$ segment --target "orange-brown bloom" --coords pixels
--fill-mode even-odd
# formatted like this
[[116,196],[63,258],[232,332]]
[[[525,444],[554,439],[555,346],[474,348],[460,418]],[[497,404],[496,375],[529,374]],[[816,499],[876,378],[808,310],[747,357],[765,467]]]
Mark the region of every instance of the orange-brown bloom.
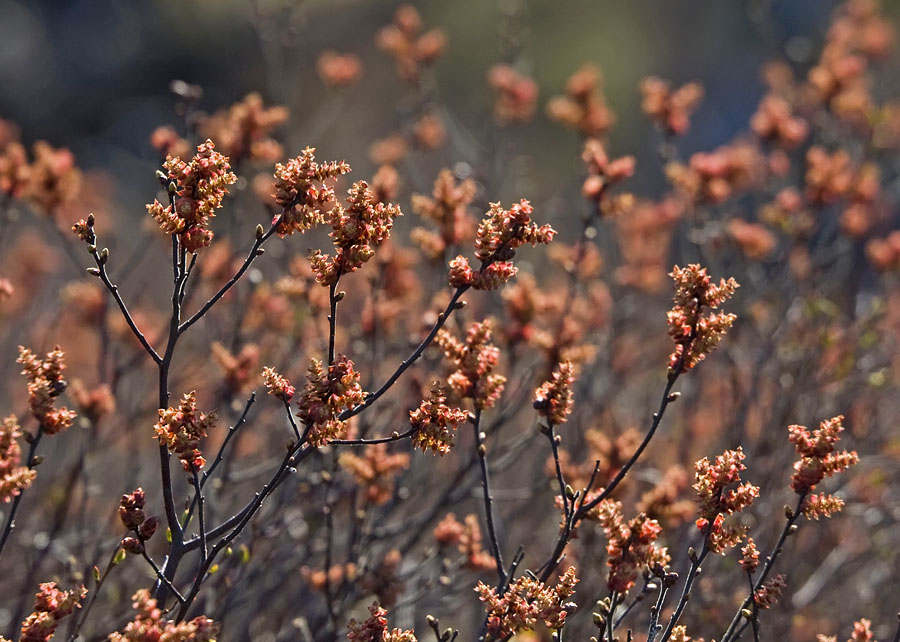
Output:
[[[840,439],[840,434],[844,429],[842,424],[843,416],[837,416],[821,422],[819,428],[812,431],[801,425],[788,426],[789,437],[801,459],[795,462],[791,483],[792,489],[799,494],[807,493],[826,477],[842,472],[859,461],[859,455],[854,451],[835,451],[835,445]],[[840,506],[839,502],[828,499],[816,498],[815,504],[826,509],[818,512],[816,508],[811,508],[811,516],[818,514],[827,515],[828,511],[838,510]]]
[[162,642],[168,640],[182,642],[215,642],[219,629],[218,624],[204,616],[198,616],[189,621],[176,621],[163,619],[164,612],[146,589],[140,589],[132,598],[133,602],[132,606],[137,612],[133,620],[127,624],[122,631],[110,634],[108,638],[109,642]]
[[439,382],[435,381],[432,385],[429,398],[422,401],[418,408],[410,412],[410,425],[415,430],[411,439],[414,446],[419,447],[426,451],[430,449],[433,453],[443,455],[449,452],[454,444],[454,434],[459,424],[467,420],[467,413],[460,408],[451,408],[446,405],[446,395]]
[[471,398],[478,408],[492,407],[501,396],[507,377],[493,373],[499,361],[500,351],[491,341],[492,325],[490,319],[472,325],[467,332],[464,343],[445,330],[439,330],[436,340],[447,358],[456,369],[448,378],[448,383],[459,398]]
[[21,465],[21,450],[18,440],[23,434],[14,414],[4,419],[0,428],[0,501],[7,503],[24,490],[30,486],[36,476],[36,471],[30,467]]
[[652,119],[656,125],[671,135],[683,135],[688,131],[690,123],[689,119],[692,113],[696,110],[703,98],[704,91],[701,83],[691,82],[673,90],[670,83],[658,77],[652,76],[642,81],[640,88],[642,96],[642,111]]
[[198,470],[202,468],[206,462],[199,449],[200,440],[206,437],[208,429],[213,426],[216,420],[216,412],[204,413],[198,411],[196,401],[196,391],[190,391],[184,395],[177,408],[159,409],[159,421],[155,424],[154,429],[156,438],[181,460],[185,471]]
[[297,415],[305,426],[309,427],[309,442],[314,446],[324,446],[329,440],[341,437],[346,432],[347,422],[337,419],[341,412],[352,408],[364,401],[365,395],[359,383],[360,375],[354,368],[353,361],[342,355],[337,355],[336,362],[325,370],[321,361],[317,359],[312,359],[308,369],[307,382],[299,398]]
[[276,230],[281,237],[306,230],[324,221],[324,210],[332,206],[335,197],[333,186],[325,182],[352,171],[350,166],[343,161],[332,161],[325,163],[315,162],[315,149],[307,146],[300,155],[291,159],[285,164],[276,164],[274,176],[275,180],[275,200],[282,209]]
[[551,629],[560,629],[565,623],[568,613],[576,606],[567,600],[574,594],[574,586],[578,582],[574,567],[569,567],[554,586],[545,585],[530,575],[525,575],[516,579],[502,596],[498,595],[497,590],[479,581],[475,589],[484,605],[487,613],[487,629],[493,639],[504,639],[522,631],[534,630],[539,621]]
[[361,623],[354,619],[349,620],[348,627],[349,631],[346,637],[352,642],[418,642],[412,630],[388,629],[387,611],[376,602],[369,606],[370,617]]
[[551,380],[545,382],[535,390],[533,404],[539,415],[546,417],[552,425],[559,425],[565,423],[574,403],[574,394],[572,388],[574,381],[574,367],[571,361],[565,360],[558,364],[551,376]]
[[16,362],[23,365],[22,373],[28,381],[29,404],[32,414],[40,423],[45,433],[53,435],[70,427],[76,416],[75,412],[65,407],[55,408],[53,404],[56,397],[66,390],[67,384],[62,375],[65,365],[63,361],[64,355],[58,346],[42,360],[29,349],[19,346],[19,356]]
[[87,594],[87,590],[84,586],[67,591],[60,590],[55,582],[40,583],[39,591],[36,595],[33,611],[22,624],[20,642],[46,642],[52,638],[59,625],[59,621],[72,614],[75,609],[81,607],[81,601]]

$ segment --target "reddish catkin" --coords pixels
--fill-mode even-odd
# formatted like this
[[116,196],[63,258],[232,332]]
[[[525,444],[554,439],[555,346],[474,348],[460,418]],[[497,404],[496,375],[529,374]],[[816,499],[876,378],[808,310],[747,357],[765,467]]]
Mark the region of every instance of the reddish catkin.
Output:
[[446,405],[446,395],[440,383],[436,381],[432,385],[429,398],[422,401],[418,408],[410,412],[410,425],[414,432],[411,439],[414,446],[418,447],[425,451],[431,450],[435,454],[443,455],[449,453],[454,444],[454,434],[459,424],[467,420],[467,413],[459,408],[451,408]]
[[21,465],[21,450],[18,440],[23,434],[15,416],[11,415],[5,418],[0,426],[0,501],[7,503],[30,486],[37,474],[34,469]]
[[208,429],[213,426],[216,420],[216,412],[204,413],[197,410],[196,391],[190,391],[184,395],[177,408],[158,409],[159,419],[154,428],[156,438],[181,460],[185,471],[198,470],[204,467],[206,462],[199,449],[200,441],[207,436]]

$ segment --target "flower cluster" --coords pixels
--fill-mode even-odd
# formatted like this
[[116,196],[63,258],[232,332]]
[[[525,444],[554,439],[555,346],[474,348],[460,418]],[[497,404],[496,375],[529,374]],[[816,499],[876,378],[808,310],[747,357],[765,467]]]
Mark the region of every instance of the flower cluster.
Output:
[[[56,149],[44,141],[37,141],[33,147],[33,161],[29,164],[26,150],[15,135],[12,140],[4,141],[0,140],[0,193],[12,198],[21,198],[25,200],[37,210],[45,214],[52,215],[61,207],[75,200],[80,195],[82,178],[80,172],[75,165],[73,154],[67,149],[63,148]],[[6,123],[0,120],[0,126]]]
[[137,612],[133,620],[127,624],[122,631],[110,634],[108,638],[109,642],[215,642],[220,627],[212,620],[204,616],[199,616],[189,621],[178,622],[163,619],[164,612],[146,589],[141,589],[132,597],[133,607]]
[[880,271],[896,270],[900,270],[900,230],[894,230],[884,238],[874,238],[869,240],[866,245],[866,253],[869,259],[876,269]]
[[184,248],[191,253],[210,245],[214,233],[208,229],[209,219],[215,215],[215,210],[221,207],[229,187],[237,181],[236,175],[230,171],[229,159],[217,151],[212,141],[208,139],[197,147],[197,152],[188,162],[179,157],[168,156],[163,165],[170,190],[175,195],[172,206],[164,206],[156,200],[146,207],[149,213],[166,233],[177,234]]
[[265,107],[261,96],[255,92],[247,95],[240,101],[201,120],[198,127],[202,136],[214,140],[224,154],[236,165],[243,159],[265,162],[273,162],[283,156],[282,146],[269,136],[273,129],[286,122],[289,116],[288,108],[281,106]]
[[487,80],[489,87],[497,93],[494,105],[494,116],[496,121],[502,124],[510,122],[528,122],[534,117],[538,93],[538,86],[534,79],[519,73],[512,66],[505,64],[498,64],[491,68],[488,73]]
[[559,363],[551,375],[551,380],[545,382],[535,390],[533,406],[537,410],[539,415],[546,417],[552,425],[560,425],[566,422],[574,403],[574,393],[572,388],[575,378],[575,368],[571,361],[567,360]]
[[805,175],[805,195],[810,202],[818,205],[829,204],[841,201],[845,203],[840,219],[841,229],[851,237],[857,238],[866,234],[873,224],[876,214],[876,205],[882,190],[880,172],[877,165],[873,163],[854,164],[847,150],[839,149],[830,154],[823,147],[813,146],[806,153],[807,169]]
[[689,130],[690,116],[698,107],[703,98],[704,92],[703,87],[700,83],[692,82],[673,90],[670,83],[660,78],[652,76],[643,80],[640,86],[642,97],[642,111],[661,129],[668,135],[683,135]]
[[[874,634],[871,630],[871,621],[864,618],[853,623],[853,630],[847,642],[875,642]],[[837,636],[828,636],[820,634],[816,636],[817,642],[837,642]]]
[[760,609],[767,609],[774,606],[787,587],[784,575],[778,574],[768,580],[758,589],[753,593],[753,602],[756,607]]
[[769,256],[777,246],[777,240],[774,234],[762,225],[748,222],[736,217],[729,222],[727,229],[728,236],[748,259],[755,260],[761,260]]
[[472,237],[475,227],[473,218],[468,211],[468,207],[476,195],[476,182],[471,179],[457,181],[451,170],[445,168],[440,171],[435,181],[431,197],[420,194],[412,194],[411,203],[413,211],[436,224],[439,229],[435,232],[419,227],[414,228],[409,236],[425,253],[432,260],[441,259],[447,249],[457,247]]
[[483,549],[482,543],[483,539],[477,516],[473,514],[466,515],[463,524],[457,520],[455,514],[449,512],[437,525],[433,532],[435,541],[442,546],[451,546],[456,545],[459,551],[466,558],[466,567],[477,571],[496,569],[496,561],[490,553]]
[[341,421],[338,417],[342,411],[350,409],[363,402],[366,396],[359,383],[360,375],[354,368],[354,363],[344,355],[338,355],[336,361],[325,370],[321,361],[313,358],[308,368],[307,381],[298,401],[298,416],[303,424],[309,428],[309,442],[314,446],[323,446],[331,439],[338,438],[345,433],[347,426],[345,421]]
[[440,57],[447,45],[447,38],[442,30],[435,28],[421,34],[422,24],[420,13],[411,5],[402,5],[396,10],[393,23],[382,28],[376,36],[376,45],[394,58],[398,75],[406,82],[413,84],[419,81],[423,66],[430,65]]
[[588,168],[588,175],[582,186],[582,193],[586,199],[598,202],[608,186],[630,177],[634,174],[635,160],[632,155],[610,160],[601,141],[590,137],[585,143],[582,154],[582,159]]
[[401,472],[409,467],[410,457],[408,453],[388,453],[386,443],[380,443],[367,446],[362,456],[358,456],[351,452],[345,452],[341,453],[338,460],[341,467],[353,476],[359,485],[365,487],[367,500],[375,505],[382,505],[386,503],[394,496],[395,484],[395,479]]
[[36,476],[36,471],[29,467],[21,465],[21,450],[17,440],[23,435],[15,416],[11,415],[5,418],[0,426],[0,501],[7,503],[24,490],[30,486]]
[[158,409],[159,421],[155,424],[154,429],[156,438],[181,460],[185,471],[197,470],[202,469],[206,462],[198,447],[200,440],[206,437],[208,429],[214,425],[216,418],[216,412],[206,413],[198,411],[196,401],[196,391],[190,391],[183,396],[178,408]]
[[123,526],[135,535],[125,537],[122,541],[122,548],[133,554],[141,554],[144,550],[144,543],[152,538],[160,523],[156,516],[147,517],[144,511],[145,495],[143,489],[139,487],[129,494],[122,495],[118,513]]
[[446,395],[440,383],[436,381],[432,385],[429,398],[423,400],[417,409],[410,411],[410,423],[414,431],[411,439],[414,446],[426,451],[430,450],[435,454],[443,455],[449,453],[454,444],[454,433],[460,423],[466,421],[468,415],[464,410],[457,408],[451,408],[446,405]]
[[287,378],[281,375],[271,367],[265,367],[262,373],[264,384],[269,394],[283,401],[288,402],[292,399],[296,389]]
[[554,96],[547,104],[547,113],[551,119],[575,130],[586,137],[601,137],[615,124],[615,114],[607,105],[602,92],[602,77],[599,69],[588,63],[579,69],[568,79],[565,95]]
[[621,502],[605,498],[597,507],[595,512],[607,538],[607,565],[609,569],[608,586],[611,591],[624,593],[631,589],[644,569],[667,565],[670,559],[666,548],[657,546],[655,542],[663,530],[657,521],[649,518],[643,513],[627,521],[623,518]]
[[370,617],[361,623],[354,619],[349,622],[347,638],[352,642],[418,642],[412,630],[388,629],[387,611],[376,602],[369,606]]
[[79,379],[73,379],[69,388],[69,395],[74,402],[82,416],[88,419],[92,424],[96,424],[104,417],[114,412],[116,408],[115,398],[109,384],[100,384],[90,389]]
[[[798,494],[808,493],[827,476],[832,476],[845,470],[859,461],[859,455],[854,451],[835,451],[835,445],[840,439],[840,434],[844,429],[842,424],[843,416],[837,416],[820,422],[819,428],[812,431],[801,425],[788,426],[789,437],[801,459],[795,462],[791,483],[792,489]],[[804,509],[808,516],[816,517],[820,514],[827,516],[831,512],[839,510],[842,503],[835,498],[824,494],[811,499]]]
[[363,74],[363,64],[357,55],[346,53],[342,54],[331,50],[322,53],[316,61],[316,71],[325,86],[331,88],[349,87],[359,81]]
[[39,591],[36,595],[33,611],[24,621],[21,626],[20,642],[46,642],[52,638],[59,624],[60,620],[72,614],[75,609],[81,606],[80,602],[87,594],[87,589],[83,586],[78,589],[66,591],[60,590],[55,582],[40,583]]
[[300,156],[290,159],[286,164],[276,163],[274,175],[274,200],[283,209],[275,219],[277,223],[276,232],[282,237],[307,230],[317,224],[324,222],[324,210],[330,208],[335,198],[333,186],[324,183],[352,170],[345,161],[332,161],[325,163],[315,162],[315,148],[306,147]]
[[309,258],[318,283],[328,286],[335,284],[341,276],[355,271],[374,256],[374,248],[380,245],[389,237],[394,218],[403,215],[398,206],[376,202],[374,194],[365,181],[359,181],[352,186],[348,193],[346,206],[337,206],[330,211],[332,232],[329,234],[336,249],[333,257],[316,250],[310,252]]
[[[743,463],[745,456],[741,447],[734,450],[727,450],[712,462],[705,457],[695,462],[695,479],[693,487],[697,494],[699,509],[699,516],[696,522],[697,527],[705,536],[712,552],[723,555],[726,549],[737,545],[746,534],[746,527],[725,522],[725,516],[741,512],[759,497],[759,488],[748,482],[741,482],[741,472],[747,468]],[[735,487],[728,489],[734,483]]]
[[517,269],[512,262],[516,250],[524,244],[549,244],[557,232],[547,224],[540,226],[531,221],[532,207],[528,201],[523,199],[508,210],[503,209],[500,203],[491,203],[489,210],[480,224],[476,233],[475,254],[482,263],[481,268],[477,270],[472,269],[467,259],[461,255],[450,261],[450,285],[454,287],[471,287],[478,290],[494,290],[517,274]]
[[793,107],[787,99],[771,92],[762,98],[756,112],[751,117],[750,124],[753,131],[760,138],[771,141],[787,149],[793,149],[802,143],[808,135],[809,127],[806,121],[802,118],[793,114]]
[[758,568],[759,562],[759,553],[754,540],[752,537],[748,537],[745,545],[741,549],[741,556],[740,565],[746,573],[751,574]]
[[487,613],[487,630],[492,639],[504,639],[522,631],[533,630],[540,620],[550,629],[559,629],[564,625],[568,612],[576,606],[567,600],[573,595],[577,580],[574,567],[569,567],[554,586],[549,586],[528,575],[517,578],[502,596],[498,595],[497,590],[479,581],[475,589],[484,605]]
[[766,158],[752,141],[738,140],[709,152],[699,152],[692,155],[687,166],[677,162],[668,163],[665,170],[667,178],[677,191],[697,204],[720,204],[753,186],[761,184],[769,169]]
[[491,341],[492,324],[489,318],[482,322],[473,324],[467,332],[465,342],[460,341],[448,332],[442,329],[438,334],[436,339],[438,344],[456,369],[448,378],[448,383],[458,398],[471,398],[478,408],[492,407],[501,396],[507,377],[493,373],[499,361],[500,351]]
[[69,428],[76,416],[75,412],[65,407],[54,408],[54,399],[67,388],[67,383],[62,375],[65,365],[63,361],[64,354],[57,345],[43,360],[26,348],[20,345],[17,363],[24,365],[21,372],[28,381],[29,406],[33,415],[40,423],[45,433],[54,434]]
[[739,284],[733,278],[721,279],[718,285],[712,283],[706,269],[692,263],[683,269],[676,265],[670,275],[674,281],[675,288],[674,305],[667,315],[669,334],[677,346],[669,358],[670,374],[677,374],[691,369],[704,359],[718,344],[736,318],[735,314],[721,312],[704,314],[703,309],[707,307],[715,310],[734,293]]

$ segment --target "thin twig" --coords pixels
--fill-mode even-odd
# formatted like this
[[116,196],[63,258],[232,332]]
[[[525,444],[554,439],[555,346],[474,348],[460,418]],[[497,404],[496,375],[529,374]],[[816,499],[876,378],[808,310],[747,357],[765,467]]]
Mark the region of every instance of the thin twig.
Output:
[[[0,540],[0,557],[8,539],[15,527],[15,517],[22,499],[23,493],[21,490],[15,497],[9,511]],[[26,460],[26,465],[28,469],[33,469],[35,465],[35,454],[38,446],[44,433],[43,424],[39,424],[38,430],[31,440]]]
[[192,466],[192,480],[197,499],[199,530],[201,557],[201,565],[208,555],[205,515],[205,499],[202,492],[200,477],[196,466]]
[[484,436],[481,432],[480,428],[481,408],[477,403],[472,423],[476,441],[476,448],[480,465],[482,480],[483,497],[485,510],[485,516],[491,549],[497,568],[499,584],[505,584],[506,575],[494,518],[493,501],[491,494],[488,468],[486,456],[487,450],[484,441]]

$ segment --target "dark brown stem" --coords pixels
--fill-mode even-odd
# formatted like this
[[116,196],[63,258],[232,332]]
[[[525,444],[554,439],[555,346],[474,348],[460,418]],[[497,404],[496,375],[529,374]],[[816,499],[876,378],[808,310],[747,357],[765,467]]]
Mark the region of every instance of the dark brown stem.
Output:
[[417,432],[419,428],[412,428],[402,433],[396,432],[388,437],[361,439],[339,439],[328,441],[329,445],[345,445],[350,446],[389,443],[402,440],[411,436]]
[[691,566],[685,581],[679,601],[673,614],[670,619],[661,639],[661,642],[666,642],[670,637],[674,628],[677,624],[686,607],[691,595],[691,589],[695,580],[699,576],[701,565],[709,553],[709,543],[708,532],[704,532],[704,542],[700,554],[694,557],[691,561]]
[[192,466],[192,478],[195,494],[197,498],[200,545],[201,555],[201,565],[208,555],[207,538],[205,516],[205,499],[202,492],[200,477],[196,466]]
[[[15,517],[21,503],[23,492],[21,490],[15,497],[9,510],[0,540],[0,556],[11,534],[15,527]],[[29,469],[33,469],[35,465],[35,454],[44,432],[42,423],[40,424],[36,433],[31,440],[26,460],[26,465]]]
[[108,575],[116,565],[115,560],[120,548],[119,542],[117,543],[102,574],[91,592],[90,599],[81,612],[76,624],[68,638],[68,642],[74,642],[79,636],[79,632],[85,623],[90,612]]
[[490,489],[490,482],[486,455],[487,451],[484,441],[484,436],[480,429],[481,409],[477,402],[472,423],[476,442],[476,448],[480,465],[482,480],[483,499],[485,510],[485,516],[491,549],[497,568],[499,585],[505,584],[506,575],[494,518],[493,501]]

